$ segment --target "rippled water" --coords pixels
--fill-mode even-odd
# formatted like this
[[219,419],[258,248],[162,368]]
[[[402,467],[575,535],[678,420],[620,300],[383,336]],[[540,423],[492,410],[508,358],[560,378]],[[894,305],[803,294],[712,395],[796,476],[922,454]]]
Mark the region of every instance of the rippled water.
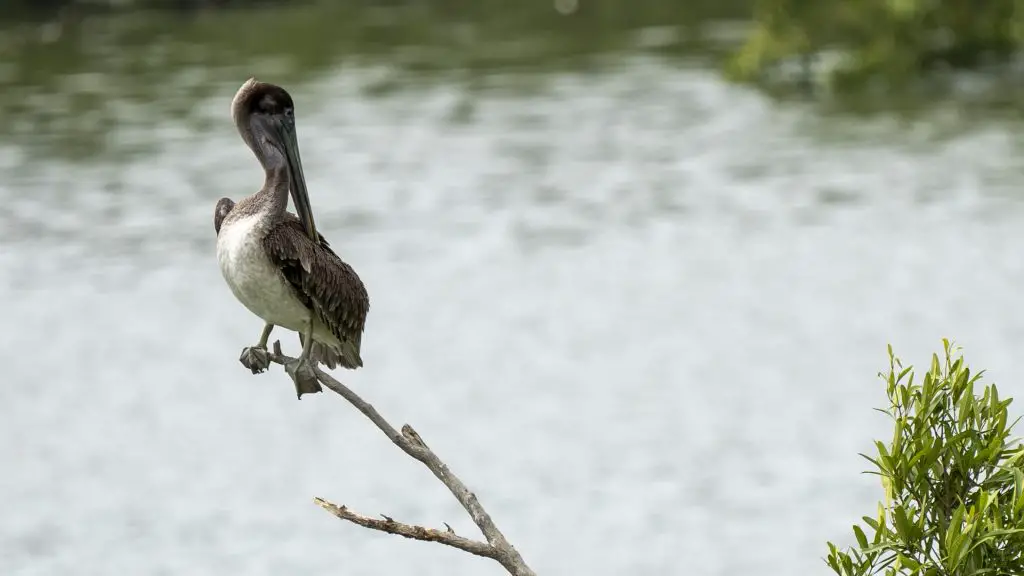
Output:
[[[457,81],[406,82],[394,90],[375,90],[388,67],[345,65],[289,86],[297,101],[302,152],[319,225],[368,285],[373,304],[364,341],[364,370],[339,374],[397,424],[409,421],[478,494],[508,536],[540,574],[824,574],[825,539],[848,542],[849,524],[872,509],[880,487],[857,454],[886,431],[876,373],[885,367],[887,342],[909,361],[924,362],[945,336],[955,338],[1008,396],[1024,392],[1011,370],[1024,341],[1024,317],[1018,311],[1024,221],[1019,126],[934,113],[914,122],[823,117],[804,105],[774,103],[703,68],[639,56],[623,56],[596,72],[546,72],[525,85],[515,74],[496,72],[474,88]],[[447,491],[339,398],[327,394],[298,401],[281,369],[254,378],[237,363],[238,350],[258,338],[261,323],[234,301],[215,267],[212,210],[218,197],[251,194],[263,176],[231,125],[227,104],[250,70],[221,75],[196,67],[208,93],[195,105],[189,90],[167,90],[160,101],[108,108],[98,152],[82,160],[64,156],[39,143],[75,145],[77,118],[9,134],[0,156],[0,288],[4,382],[0,389],[0,573],[21,575],[94,574],[501,574],[498,566],[440,546],[416,543],[342,524],[310,503],[315,494],[367,513],[475,532]],[[190,109],[187,122],[158,113],[164,109]],[[277,332],[293,351],[297,339]]]

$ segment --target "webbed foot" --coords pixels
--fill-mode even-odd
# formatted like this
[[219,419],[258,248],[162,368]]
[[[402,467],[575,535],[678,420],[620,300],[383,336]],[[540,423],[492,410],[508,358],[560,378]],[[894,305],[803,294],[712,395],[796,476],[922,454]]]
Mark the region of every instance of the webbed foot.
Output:
[[239,359],[240,363],[247,368],[254,374],[258,374],[268,369],[270,365],[269,355],[265,346],[256,345],[244,348]]
[[298,398],[307,393],[317,393],[323,391],[311,363],[308,359],[300,357],[300,358],[285,363],[285,370],[294,382]]

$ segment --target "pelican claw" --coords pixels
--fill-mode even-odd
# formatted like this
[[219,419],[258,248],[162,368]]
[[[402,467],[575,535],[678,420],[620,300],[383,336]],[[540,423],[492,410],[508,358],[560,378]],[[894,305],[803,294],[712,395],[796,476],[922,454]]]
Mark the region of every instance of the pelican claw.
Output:
[[308,359],[301,357],[285,363],[285,370],[292,379],[295,385],[297,396],[300,400],[303,394],[310,393],[315,393],[323,391],[312,365]]
[[254,374],[258,374],[269,369],[270,363],[268,352],[265,347],[256,345],[244,348],[239,359],[240,363],[247,368]]

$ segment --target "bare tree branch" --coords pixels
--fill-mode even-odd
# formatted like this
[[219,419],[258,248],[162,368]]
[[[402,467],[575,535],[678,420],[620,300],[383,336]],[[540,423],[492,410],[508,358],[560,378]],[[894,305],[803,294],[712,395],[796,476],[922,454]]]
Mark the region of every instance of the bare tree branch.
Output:
[[359,514],[350,510],[344,506],[338,506],[320,498],[314,498],[315,503],[339,518],[359,525],[366,528],[398,535],[412,539],[440,543],[480,556],[497,560],[497,550],[487,543],[459,536],[452,532],[401,523],[387,517],[381,520]]
[[[387,517],[381,520],[354,513],[343,506],[337,506],[319,498],[315,499],[316,503],[336,516],[364,527],[425,541],[439,542],[479,556],[490,558],[498,562],[513,576],[536,576],[535,572],[529,568],[516,549],[509,543],[475,496],[435,453],[426,444],[415,430],[406,423],[399,432],[378,413],[375,408],[346,386],[314,366],[316,375],[321,384],[340,395],[368,418],[397,446],[410,456],[425,465],[449,490],[471,517],[485,538],[486,543],[457,536],[446,523],[447,531],[443,532],[439,530],[401,523]],[[283,355],[279,341],[275,341],[270,356],[271,361],[282,365],[295,359]]]

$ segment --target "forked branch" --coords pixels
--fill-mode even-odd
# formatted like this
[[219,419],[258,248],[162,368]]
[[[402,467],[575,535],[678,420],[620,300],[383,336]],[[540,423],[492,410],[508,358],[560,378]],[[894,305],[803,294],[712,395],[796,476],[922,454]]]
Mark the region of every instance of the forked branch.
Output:
[[[486,543],[457,535],[448,525],[444,531],[400,522],[385,516],[379,519],[362,515],[319,498],[315,498],[315,503],[339,518],[367,528],[398,535],[417,540],[441,543],[480,556],[493,559],[499,563],[513,576],[537,576],[500,531],[476,497],[434,452],[426,444],[415,430],[406,423],[399,432],[378,413],[375,408],[346,386],[318,368],[313,368],[321,384],[340,395],[375,424],[392,442],[410,456],[425,465],[449,490],[471,517],[485,538]],[[271,361],[282,365],[295,359],[283,355],[279,341],[275,341],[270,357]]]

